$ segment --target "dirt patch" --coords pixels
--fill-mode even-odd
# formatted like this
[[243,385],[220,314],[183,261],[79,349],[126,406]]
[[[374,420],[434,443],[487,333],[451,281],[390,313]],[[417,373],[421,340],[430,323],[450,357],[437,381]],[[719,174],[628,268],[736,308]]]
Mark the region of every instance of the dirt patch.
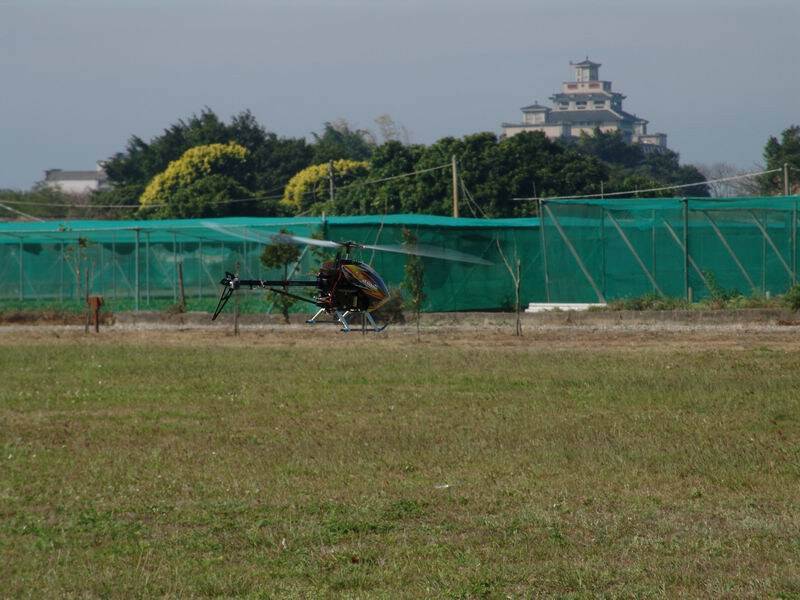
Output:
[[[86,314],[76,312],[53,309],[47,309],[43,310],[14,310],[0,311],[0,324],[7,325],[23,324],[32,325],[84,325],[86,318]],[[100,312],[100,321],[102,325],[112,325],[114,322],[114,317],[112,313],[108,312]]]
[[800,351],[800,337],[794,329],[776,325],[757,327],[685,327],[678,329],[636,326],[618,327],[528,326],[522,338],[512,335],[512,327],[457,327],[429,326],[422,328],[419,340],[414,326],[397,326],[379,334],[341,333],[334,327],[313,327],[302,325],[253,326],[243,328],[239,336],[234,336],[230,327],[141,327],[119,326],[107,327],[98,334],[85,334],[82,326],[0,326],[0,346],[39,344],[146,345],[192,347],[302,347],[312,348],[327,347],[338,352],[367,345],[377,349],[399,347],[450,347],[471,348],[477,351],[508,350],[532,351],[575,350],[599,351],[682,350],[693,352],[762,348]]

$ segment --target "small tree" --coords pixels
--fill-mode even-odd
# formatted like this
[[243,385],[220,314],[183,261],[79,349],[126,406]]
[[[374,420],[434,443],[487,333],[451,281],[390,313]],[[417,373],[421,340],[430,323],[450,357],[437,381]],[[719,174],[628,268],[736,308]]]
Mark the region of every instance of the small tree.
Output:
[[[286,281],[289,276],[289,265],[295,262],[299,259],[300,251],[296,245],[289,243],[275,243],[265,247],[261,255],[260,260],[265,267],[271,269],[283,269],[283,280]],[[268,292],[268,296],[272,299],[274,305],[278,306],[287,324],[290,322],[289,317],[289,311],[296,301],[295,299],[287,295],[274,292]],[[290,234],[285,230],[281,230],[281,233]]]
[[508,259],[502,249],[499,239],[495,239],[497,248],[505,266],[508,271],[514,286],[515,296],[515,312],[516,316],[515,331],[515,336],[522,336],[521,309],[520,297],[521,277],[521,261],[518,255],[515,243],[513,255]]
[[64,248],[64,259],[75,275],[75,289],[76,299],[80,299],[84,279],[86,283],[84,291],[84,296],[88,297],[89,293],[88,278],[91,265],[88,259],[88,254],[91,243],[86,237],[78,237],[75,246],[69,245]]
[[[418,340],[420,335],[420,314],[423,303],[426,297],[424,293],[424,269],[422,260],[419,256],[413,255],[407,255],[406,262],[404,270],[405,276],[402,286],[408,293],[408,298],[404,304],[413,311],[416,322],[417,334]],[[418,238],[416,234],[407,228],[403,228],[402,233],[404,242],[409,245],[414,245],[418,242]]]

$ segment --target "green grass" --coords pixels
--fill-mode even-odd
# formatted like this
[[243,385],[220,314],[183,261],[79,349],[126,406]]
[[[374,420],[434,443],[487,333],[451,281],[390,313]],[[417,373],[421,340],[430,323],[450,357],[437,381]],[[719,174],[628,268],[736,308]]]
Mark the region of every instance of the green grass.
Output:
[[8,596],[59,597],[241,596],[260,597],[447,597],[608,596],[797,597],[800,593],[800,379],[797,353],[766,348],[747,350],[542,351],[520,347],[472,347],[356,340],[326,348],[293,343],[261,344],[252,340],[220,347],[196,341],[183,345],[62,341],[0,345],[0,562],[0,589]]

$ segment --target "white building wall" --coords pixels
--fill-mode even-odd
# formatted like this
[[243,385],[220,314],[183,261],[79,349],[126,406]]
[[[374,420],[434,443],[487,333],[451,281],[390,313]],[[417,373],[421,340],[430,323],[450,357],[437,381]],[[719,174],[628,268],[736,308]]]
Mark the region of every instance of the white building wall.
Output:
[[47,186],[53,189],[58,189],[66,193],[78,195],[94,191],[99,189],[99,182],[96,180],[68,180],[64,181],[54,181],[46,182]]

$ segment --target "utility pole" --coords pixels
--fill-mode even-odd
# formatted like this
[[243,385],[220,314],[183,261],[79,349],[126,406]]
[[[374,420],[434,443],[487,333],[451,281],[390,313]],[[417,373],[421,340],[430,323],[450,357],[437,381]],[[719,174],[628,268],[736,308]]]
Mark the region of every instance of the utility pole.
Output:
[[453,217],[458,218],[459,216],[458,182],[457,165],[456,156],[452,155],[451,159],[452,171],[453,204]]
[[334,173],[333,160],[330,160],[328,164],[329,188],[329,194],[331,203],[333,203],[335,194],[334,187]]
[[604,183],[601,179],[600,186],[600,191],[601,199],[605,198],[604,197]]
[[784,163],[783,167],[784,183],[784,196],[788,196],[790,192],[789,179],[789,167],[788,163]]

